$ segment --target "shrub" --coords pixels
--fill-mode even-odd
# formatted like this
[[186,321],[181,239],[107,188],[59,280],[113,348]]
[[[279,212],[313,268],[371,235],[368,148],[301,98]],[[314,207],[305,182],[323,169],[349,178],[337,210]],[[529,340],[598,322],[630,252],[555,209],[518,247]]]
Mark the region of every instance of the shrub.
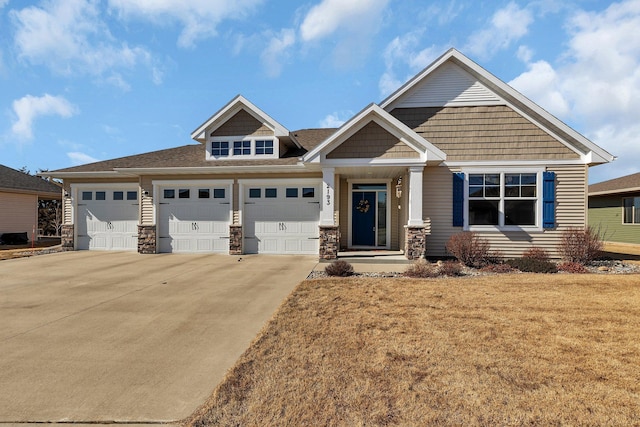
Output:
[[490,264],[485,266],[480,270],[483,272],[488,272],[501,274],[504,273],[510,273],[514,271],[514,270],[509,264],[505,263],[498,263],[496,264]]
[[414,278],[428,278],[437,277],[438,273],[432,264],[427,261],[423,259],[419,259],[409,266],[404,272],[404,276]]
[[558,269],[559,271],[563,271],[569,273],[575,273],[579,274],[586,273],[588,272],[584,265],[581,264],[576,262],[567,261],[558,265]]
[[540,260],[532,258],[517,258],[507,260],[507,262],[510,266],[519,270],[523,272],[544,273],[557,273],[557,266],[553,263],[548,261]]
[[481,238],[474,232],[465,231],[451,236],[446,245],[446,250],[456,257],[458,261],[467,266],[477,268],[484,266],[492,262],[497,255],[490,252],[490,245],[488,240]]
[[345,277],[353,275],[354,271],[353,266],[349,263],[343,260],[337,260],[325,267],[325,271],[328,276],[334,276]]
[[462,267],[460,263],[454,261],[448,260],[438,264],[438,274],[441,275],[453,277],[454,276],[460,276],[462,273]]
[[550,259],[548,252],[544,249],[536,246],[532,246],[532,247],[528,249],[524,252],[522,257],[525,258],[534,259],[544,261],[549,261]]
[[589,263],[599,256],[603,248],[603,242],[599,231],[591,227],[585,228],[570,228],[563,232],[560,244],[558,250],[563,259],[570,262],[576,262],[584,265]]

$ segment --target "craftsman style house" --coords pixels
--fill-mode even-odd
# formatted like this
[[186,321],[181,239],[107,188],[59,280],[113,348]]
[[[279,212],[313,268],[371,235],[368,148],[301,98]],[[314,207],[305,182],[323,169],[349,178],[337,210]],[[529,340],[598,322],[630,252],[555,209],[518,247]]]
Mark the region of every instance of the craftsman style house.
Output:
[[479,232],[507,256],[515,256],[535,244],[553,252],[564,228],[586,226],[587,176],[589,166],[613,161],[613,157],[456,50],[451,49],[379,104],[368,105],[338,129],[289,130],[244,97],[238,95],[190,134],[196,144],[54,171],[49,174],[64,180],[64,244],[68,249],[135,250],[142,253],[185,252],[316,254],[329,260],[345,249],[403,250],[408,258],[446,255],[445,245],[450,235],[467,229]]

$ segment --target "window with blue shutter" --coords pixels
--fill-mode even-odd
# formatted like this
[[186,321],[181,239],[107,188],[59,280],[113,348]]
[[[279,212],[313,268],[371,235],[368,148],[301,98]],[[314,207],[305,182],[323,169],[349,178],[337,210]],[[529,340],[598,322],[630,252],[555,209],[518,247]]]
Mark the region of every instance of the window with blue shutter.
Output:
[[555,172],[545,172],[543,174],[543,229],[550,229],[556,227],[555,216]]
[[462,227],[464,224],[464,189],[465,173],[453,173],[453,227]]

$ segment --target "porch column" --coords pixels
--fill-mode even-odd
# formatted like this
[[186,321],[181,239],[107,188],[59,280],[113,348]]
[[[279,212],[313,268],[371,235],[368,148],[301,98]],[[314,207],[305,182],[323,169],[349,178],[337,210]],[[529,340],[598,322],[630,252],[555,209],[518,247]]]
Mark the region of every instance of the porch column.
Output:
[[323,185],[321,206],[320,219],[320,225],[325,226],[331,226],[335,225],[334,218],[335,174],[335,168],[322,168],[323,178]]
[[409,216],[408,221],[409,226],[424,226],[423,217],[423,166],[417,167],[409,167],[409,202],[408,212]]
[[335,193],[335,168],[322,168],[323,180],[322,199],[320,203],[319,246],[319,258],[327,260],[336,259],[338,254],[339,242],[339,231],[334,219]]

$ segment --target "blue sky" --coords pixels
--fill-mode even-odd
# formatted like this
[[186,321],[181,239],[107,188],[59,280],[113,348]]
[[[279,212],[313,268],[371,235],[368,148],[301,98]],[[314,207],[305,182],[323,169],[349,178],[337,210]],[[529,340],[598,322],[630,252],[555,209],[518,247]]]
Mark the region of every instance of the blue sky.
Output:
[[259,0],[52,0],[36,1],[0,0],[0,163],[17,169],[25,166],[30,170],[61,168],[192,143],[190,133],[237,94],[241,94],[291,130],[338,125],[371,102],[378,102],[448,49],[454,47],[619,158],[614,163],[590,169],[590,183],[640,171],[640,0],[613,2],[589,0],[562,1],[552,0],[524,1],[313,0],[296,2]]

